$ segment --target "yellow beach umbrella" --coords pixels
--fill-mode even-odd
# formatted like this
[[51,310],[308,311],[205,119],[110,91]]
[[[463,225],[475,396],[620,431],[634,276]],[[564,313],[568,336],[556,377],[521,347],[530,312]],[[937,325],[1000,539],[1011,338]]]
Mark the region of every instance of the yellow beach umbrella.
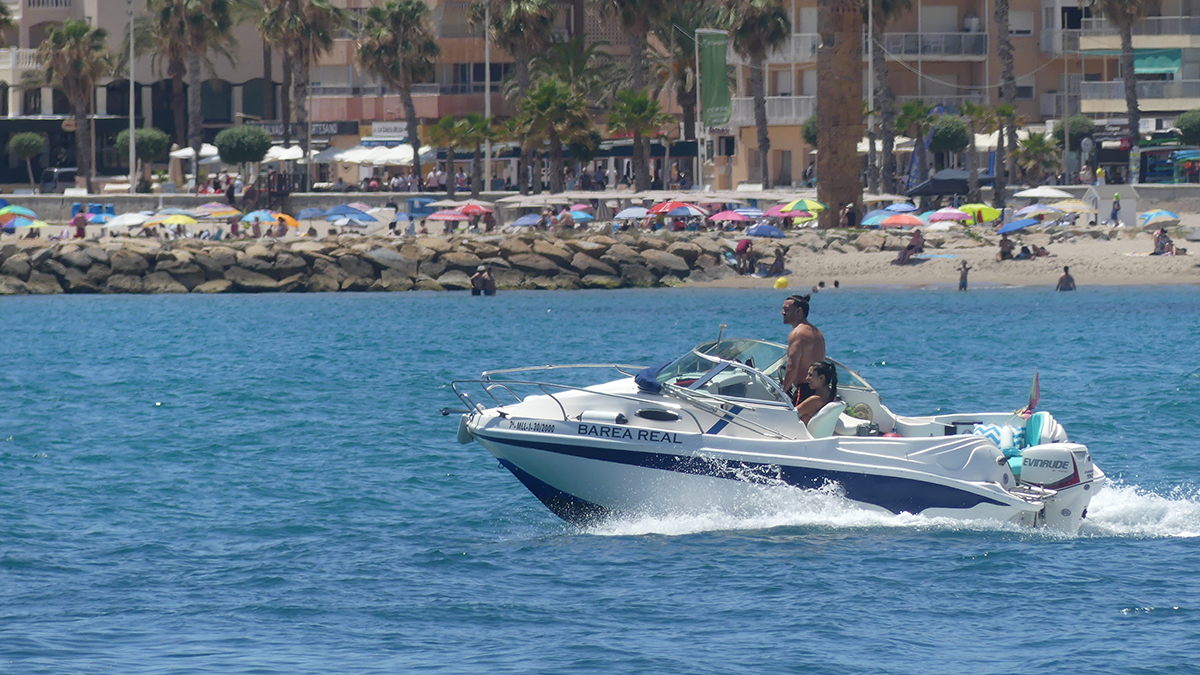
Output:
[[779,210],[784,213],[792,211],[807,211],[813,213],[818,213],[825,210],[826,206],[815,200],[803,198],[788,203]]
[[987,223],[999,219],[1001,215],[999,210],[985,204],[979,203],[973,203],[956,207],[961,211],[971,214],[980,223]]
[[1078,213],[1098,213],[1097,209],[1091,207],[1080,199],[1069,199],[1056,202],[1051,205],[1060,211]]
[[144,226],[167,225],[192,225],[198,222],[196,219],[186,216],[177,214],[152,219],[146,222]]

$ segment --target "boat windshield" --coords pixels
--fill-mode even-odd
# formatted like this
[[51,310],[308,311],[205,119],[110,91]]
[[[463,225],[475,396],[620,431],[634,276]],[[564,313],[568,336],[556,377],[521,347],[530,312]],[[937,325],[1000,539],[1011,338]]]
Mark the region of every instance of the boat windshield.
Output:
[[[716,394],[733,398],[746,398],[777,403],[787,403],[771,372],[778,372],[786,358],[786,347],[763,341],[744,339],[731,339],[705,343],[660,370],[655,379],[660,383],[696,390],[703,390]],[[732,365],[741,363],[745,368]]]

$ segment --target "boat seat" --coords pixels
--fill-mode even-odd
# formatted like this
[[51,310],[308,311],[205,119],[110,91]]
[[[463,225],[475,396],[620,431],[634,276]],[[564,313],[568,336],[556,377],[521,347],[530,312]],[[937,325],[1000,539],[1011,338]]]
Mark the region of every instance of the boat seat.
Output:
[[812,438],[822,438],[832,436],[837,427],[838,418],[847,405],[842,401],[832,401],[821,408],[807,423],[807,428]]

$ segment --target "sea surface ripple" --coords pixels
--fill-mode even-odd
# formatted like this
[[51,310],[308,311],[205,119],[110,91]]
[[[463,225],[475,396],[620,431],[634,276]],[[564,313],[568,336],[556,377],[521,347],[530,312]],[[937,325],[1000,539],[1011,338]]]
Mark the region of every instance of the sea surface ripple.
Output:
[[1200,648],[1200,356],[1200,296],[1194,288],[1084,288],[1073,295],[1030,289],[825,291],[814,297],[812,320],[825,331],[832,355],[856,369],[901,413],[1014,409],[1024,404],[1034,366],[1041,372],[1042,400],[1113,480],[1094,500],[1082,533],[1070,537],[997,523],[878,515],[817,491],[764,498],[735,512],[632,518],[579,530],[556,519],[482,448],[455,442],[456,418],[437,415],[439,407],[460,405],[447,384],[487,369],[551,363],[658,363],[718,334],[784,340],[780,292],[711,290],[509,293],[486,299],[446,293],[182,297],[25,297],[0,300],[0,673],[644,673],[1194,673]]

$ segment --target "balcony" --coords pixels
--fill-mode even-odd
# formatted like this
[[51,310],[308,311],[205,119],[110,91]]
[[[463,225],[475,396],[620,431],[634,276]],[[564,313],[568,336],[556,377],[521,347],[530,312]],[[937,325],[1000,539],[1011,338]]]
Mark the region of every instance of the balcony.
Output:
[[1061,30],[1042,30],[1041,35],[1041,41],[1040,48],[1043,53],[1053,54],[1072,53],[1078,52],[1080,48],[1080,42],[1081,30],[1075,29],[1063,29]]
[[[906,60],[942,60],[957,61],[965,59],[980,60],[986,59],[988,55],[988,42],[987,35],[983,33],[958,33],[885,33],[882,47],[893,56]],[[868,51],[864,44],[864,59]]]
[[1081,114],[1081,96],[1077,93],[1064,94],[1055,92],[1048,92],[1040,95],[1040,103],[1039,112],[1042,119],[1060,119],[1064,117],[1077,115]]
[[766,61],[771,64],[788,63],[810,63],[815,62],[820,40],[818,34],[802,34],[798,33],[790,36],[786,43],[768,55]]
[[[33,69],[41,69],[36,59],[36,49],[28,49],[8,48],[6,49],[0,49],[0,71],[6,70],[21,71]],[[19,82],[19,73],[17,78]]]
[[[1137,83],[1137,89],[1139,108],[1144,111],[1163,112],[1180,112],[1200,107],[1200,80],[1166,80],[1162,81],[1142,81]],[[1105,82],[1085,82],[1080,85],[1082,113],[1123,113],[1126,109],[1123,80]]]
[[71,9],[74,0],[26,0],[25,7],[30,10],[56,10]]
[[[1135,49],[1147,49],[1200,48],[1200,16],[1160,16],[1142,19],[1133,25],[1133,45]],[[1083,50],[1108,50],[1121,48],[1119,33],[1116,27],[1105,18],[1086,18],[1082,24]]]
[[[777,96],[766,98],[766,108],[767,120],[770,125],[799,125],[814,114],[816,109],[816,96]],[[754,107],[753,97],[736,97],[731,100],[732,109],[729,126],[734,127],[755,126]]]

